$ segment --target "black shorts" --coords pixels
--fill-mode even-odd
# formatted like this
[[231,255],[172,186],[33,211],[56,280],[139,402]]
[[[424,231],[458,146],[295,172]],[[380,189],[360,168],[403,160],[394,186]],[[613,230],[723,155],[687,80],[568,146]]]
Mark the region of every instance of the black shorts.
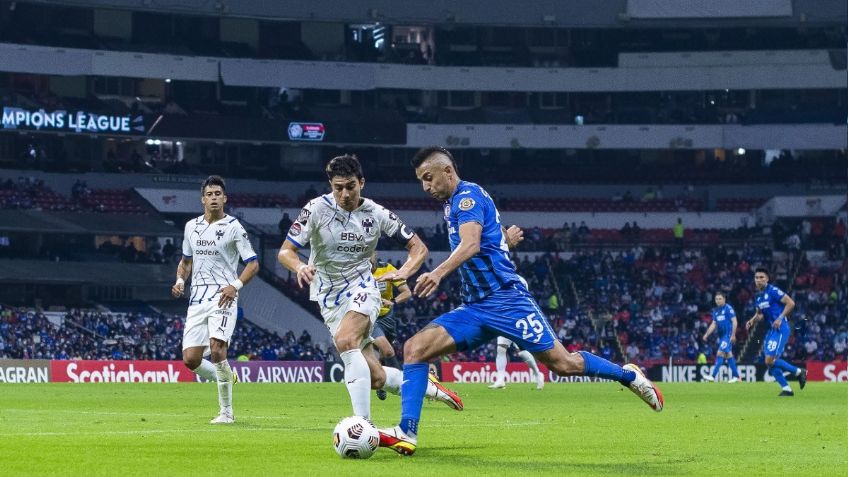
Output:
[[392,310],[390,310],[387,314],[380,317],[376,320],[372,333],[372,338],[377,338],[383,336],[391,343],[395,340],[396,334],[397,323]]

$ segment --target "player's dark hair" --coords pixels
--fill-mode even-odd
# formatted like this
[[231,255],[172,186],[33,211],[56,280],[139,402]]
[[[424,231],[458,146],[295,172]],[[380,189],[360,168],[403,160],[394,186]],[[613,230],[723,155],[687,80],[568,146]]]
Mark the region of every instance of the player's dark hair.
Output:
[[428,159],[435,154],[441,154],[447,157],[451,162],[453,169],[457,172],[456,162],[451,153],[443,147],[437,146],[430,146],[418,150],[410,161],[413,167],[417,168]]
[[202,183],[201,190],[201,195],[205,194],[205,190],[207,186],[220,186],[225,195],[226,193],[225,180],[221,176],[217,175],[211,175]]
[[727,296],[726,295],[723,291],[718,291],[714,293],[716,294],[714,295],[718,296],[722,296],[726,301]]
[[762,273],[766,275],[768,277],[770,276],[769,272],[766,268],[762,267],[760,267],[755,270],[755,274],[758,273]]
[[359,180],[363,179],[362,167],[356,155],[348,154],[335,157],[328,162],[325,169],[327,176],[331,180],[335,177],[347,177],[354,176]]

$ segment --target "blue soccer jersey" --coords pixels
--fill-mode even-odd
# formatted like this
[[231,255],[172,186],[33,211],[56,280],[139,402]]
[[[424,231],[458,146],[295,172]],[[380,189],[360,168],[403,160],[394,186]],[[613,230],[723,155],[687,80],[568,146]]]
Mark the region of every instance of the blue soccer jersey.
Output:
[[780,300],[786,295],[783,291],[769,283],[765,289],[757,294],[755,298],[755,305],[765,318],[770,326],[783,312],[785,306]]
[[714,308],[712,311],[712,320],[716,323],[717,333],[720,340],[727,339],[731,337],[733,326],[732,321],[736,316],[734,309],[728,303],[719,308]]
[[476,222],[482,225],[480,250],[476,255],[465,262],[458,268],[461,278],[464,303],[473,303],[481,300],[498,290],[510,284],[519,282],[519,278],[513,265],[510,260],[509,250],[502,229],[498,212],[492,199],[483,188],[472,182],[460,181],[453,195],[444,205],[445,219],[447,223],[451,250],[456,249],[460,243],[459,226],[468,222]]

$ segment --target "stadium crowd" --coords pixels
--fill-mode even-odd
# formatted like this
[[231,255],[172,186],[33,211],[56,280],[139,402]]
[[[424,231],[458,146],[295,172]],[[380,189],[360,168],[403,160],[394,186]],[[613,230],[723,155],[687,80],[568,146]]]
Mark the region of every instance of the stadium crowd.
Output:
[[[776,254],[764,241],[738,242],[738,246],[711,245],[705,247],[649,246],[638,243],[616,248],[602,248],[579,242],[592,233],[586,226],[566,223],[568,242],[559,248],[553,235],[530,229],[514,260],[565,347],[571,351],[586,349],[613,360],[645,362],[672,359],[692,362],[701,351],[711,358],[715,346],[699,340],[709,324],[714,292],[725,292],[739,319],[736,353],[742,353],[748,336],[743,324],[753,313],[753,271],[760,265],[772,270],[771,281],[788,292],[798,304],[790,319],[794,330],[785,352],[788,359],[848,360],[848,264],[844,221],[817,221],[778,222],[771,229],[777,249]],[[37,310],[3,307],[0,313],[0,357],[60,359],[179,359],[183,317],[165,314],[117,313],[89,310],[68,310],[58,327]],[[306,335],[296,337],[291,331],[282,337],[265,331],[241,319],[229,352],[232,358],[272,360],[338,360],[336,356]],[[459,274],[451,274],[431,297],[411,300],[394,308],[398,324],[396,346],[402,354],[402,343],[434,317],[461,305]],[[263,273],[264,277],[308,309],[314,308],[306,292],[291,281]],[[494,342],[450,357],[455,360],[492,361],[495,354]],[[435,227],[427,238],[429,242],[444,239],[444,227]],[[419,273],[431,270],[435,264],[429,259]],[[549,252],[529,253],[523,252],[548,248]]]
[[[51,321],[41,310],[0,306],[0,359],[46,359],[181,360],[181,346],[184,317],[167,314],[116,313],[94,310],[69,309],[60,319]],[[282,337],[264,330],[242,319],[236,328],[229,354],[229,358],[244,360],[325,360],[326,353],[321,344],[314,344],[310,335],[305,332],[297,338],[291,330]]]

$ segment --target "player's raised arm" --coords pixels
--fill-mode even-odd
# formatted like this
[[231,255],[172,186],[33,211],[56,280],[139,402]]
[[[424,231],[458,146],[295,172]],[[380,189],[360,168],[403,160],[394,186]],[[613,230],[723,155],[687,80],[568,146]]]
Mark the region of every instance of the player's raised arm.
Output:
[[436,290],[442,279],[459,267],[466,261],[475,256],[480,250],[481,243],[482,225],[477,222],[465,222],[459,226],[459,231],[460,243],[453,251],[449,257],[431,272],[420,275],[416,282],[413,293],[419,297],[426,297]]

